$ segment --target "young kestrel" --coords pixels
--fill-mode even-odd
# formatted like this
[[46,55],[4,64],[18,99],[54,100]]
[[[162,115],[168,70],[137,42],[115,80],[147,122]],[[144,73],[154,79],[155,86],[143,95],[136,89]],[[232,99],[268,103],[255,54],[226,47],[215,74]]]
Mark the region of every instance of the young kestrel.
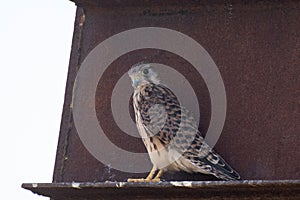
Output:
[[[131,79],[134,90],[133,99],[133,105],[135,113],[135,118],[138,131],[141,136],[150,157],[153,167],[147,178],[137,179],[128,179],[129,182],[154,182],[159,181],[163,172],[168,171],[183,171],[191,173],[201,173],[213,175],[220,179],[227,180],[235,180],[240,179],[239,174],[234,170],[211,148],[206,144],[198,129],[197,124],[188,110],[181,106],[177,98],[169,88],[161,82],[157,73],[153,67],[149,64],[136,64],[129,70],[128,74]],[[157,175],[155,176],[156,171],[158,171]]]

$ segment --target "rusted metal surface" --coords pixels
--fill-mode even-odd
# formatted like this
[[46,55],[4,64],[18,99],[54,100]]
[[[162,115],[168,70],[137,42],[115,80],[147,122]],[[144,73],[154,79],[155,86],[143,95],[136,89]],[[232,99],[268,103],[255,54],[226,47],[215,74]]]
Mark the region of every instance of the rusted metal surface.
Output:
[[70,0],[74,2],[79,6],[87,6],[103,8],[115,8],[120,9],[118,8],[139,7],[160,7],[163,9],[167,6],[187,6],[204,5],[210,3],[219,2],[223,2],[219,0],[173,0],[172,2],[168,1],[154,0],[139,0],[141,1],[133,0],[109,0],[111,1],[103,0]]
[[[277,180],[284,179],[300,179],[300,154],[299,147],[300,135],[299,104],[300,94],[299,90],[300,80],[300,1],[263,1],[246,3],[246,1],[234,1],[230,3],[222,1],[177,1],[173,5],[173,1],[142,1],[120,1],[120,5],[114,1],[79,1],[73,1],[81,6],[77,11],[64,108],[53,180],[55,182],[67,182],[78,181],[82,182],[111,181],[124,181],[129,177],[140,177],[146,174],[131,174],[111,169],[94,158],[81,143],[73,123],[71,105],[73,85],[78,67],[91,50],[98,44],[109,37],[122,31],[139,27],[163,27],[176,30],[191,36],[207,50],[219,68],[224,81],[227,94],[228,107],[226,121],[221,137],[216,145],[216,149],[241,175],[243,179]],[[192,67],[188,62],[177,56],[165,51],[149,49],[129,53],[121,57],[111,64],[99,82],[96,95],[96,109],[98,118],[105,119],[99,122],[104,128],[110,140],[123,149],[135,152],[145,152],[142,142],[123,133],[114,123],[110,109],[110,101],[112,89],[117,80],[128,70],[131,65],[146,58],[148,61],[162,63],[175,68],[185,75],[195,90],[200,103],[201,115],[200,130],[206,132],[210,116],[210,100],[206,86],[202,78]],[[190,175],[183,173],[174,174],[166,174],[163,178],[167,180],[216,180],[212,177],[204,175]],[[123,9],[121,5],[127,5]]]
[[213,182],[209,181],[205,182],[194,182],[186,181],[184,182],[171,182],[149,183],[136,183],[118,182],[96,183],[57,183],[47,184],[43,183],[37,184],[23,184],[22,187],[30,190],[35,193],[56,199],[89,199],[93,200],[100,199],[300,199],[300,181],[252,181],[230,182]]

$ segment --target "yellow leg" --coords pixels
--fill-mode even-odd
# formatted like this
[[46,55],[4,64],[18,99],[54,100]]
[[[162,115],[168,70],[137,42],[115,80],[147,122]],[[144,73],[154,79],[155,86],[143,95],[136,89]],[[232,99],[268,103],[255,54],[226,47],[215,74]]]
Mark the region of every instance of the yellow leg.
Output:
[[154,165],[150,172],[146,178],[146,180],[152,180],[155,173],[157,169]]
[[[157,169],[154,165],[152,169],[146,178],[142,178],[136,179],[130,178],[126,180],[129,182],[153,182],[153,180],[157,177],[157,176],[153,179],[153,177],[155,173],[157,170]],[[154,181],[154,182],[158,182],[159,181]]]
[[160,182],[160,177],[162,176],[163,172],[163,171],[164,170],[160,169],[156,176],[152,179],[152,182]]

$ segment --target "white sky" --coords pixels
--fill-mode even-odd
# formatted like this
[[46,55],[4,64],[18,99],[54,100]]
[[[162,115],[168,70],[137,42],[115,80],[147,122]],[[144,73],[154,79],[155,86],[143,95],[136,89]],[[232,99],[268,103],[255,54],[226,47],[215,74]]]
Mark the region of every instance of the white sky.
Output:
[[30,200],[49,199],[35,195],[28,191],[21,188],[21,182],[51,182],[53,171],[62,110],[67,73],[76,8],[74,4],[67,0],[34,0],[18,1],[0,0],[0,106],[0,133],[2,137],[0,144],[1,163],[0,168],[0,199],[15,199]]

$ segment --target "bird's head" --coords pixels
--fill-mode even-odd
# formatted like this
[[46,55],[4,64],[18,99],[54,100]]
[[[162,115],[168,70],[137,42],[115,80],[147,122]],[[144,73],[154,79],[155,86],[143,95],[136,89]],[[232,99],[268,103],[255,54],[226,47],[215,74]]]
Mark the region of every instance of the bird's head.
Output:
[[133,66],[128,72],[128,74],[131,80],[132,84],[132,85],[135,89],[142,85],[151,83],[156,84],[160,84],[161,81],[160,80],[157,73],[153,67],[148,63],[147,64],[141,63],[140,63],[133,65]]

